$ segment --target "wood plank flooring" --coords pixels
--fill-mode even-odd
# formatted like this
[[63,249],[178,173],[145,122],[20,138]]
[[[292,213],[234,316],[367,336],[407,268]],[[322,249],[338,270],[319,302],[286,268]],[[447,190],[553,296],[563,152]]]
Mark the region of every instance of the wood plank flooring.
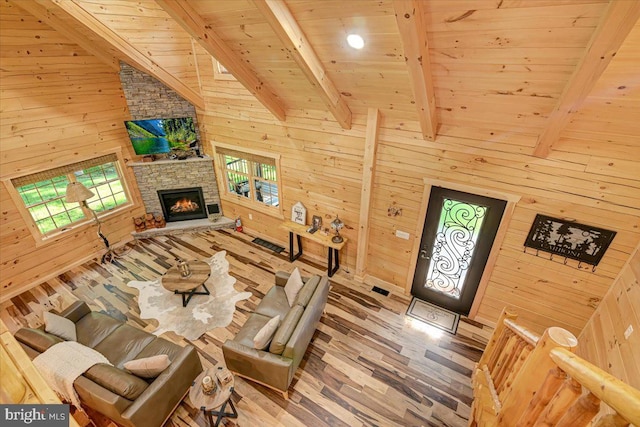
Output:
[[[233,401],[239,413],[239,419],[223,421],[228,426],[466,426],[472,398],[470,383],[471,369],[480,356],[491,329],[462,318],[457,337],[442,333],[405,315],[411,298],[392,290],[387,297],[371,291],[371,287],[353,281],[350,274],[342,270],[331,278],[332,286],[326,311],[289,390],[290,398],[287,402],[281,395],[254,383],[237,378]],[[277,254],[251,242],[253,236],[228,230],[220,230],[169,236],[160,236],[139,241],[126,256],[109,265],[101,265],[95,260],[73,269],[2,304],[0,316],[12,332],[23,326],[40,325],[43,310],[65,307],[77,299],[85,300],[95,311],[102,311],[151,332],[157,325],[156,321],[140,319],[136,298],[137,290],[125,286],[129,280],[150,280],[156,278],[172,265],[176,256],[192,259],[208,257],[225,249],[230,265],[230,274],[237,279],[236,289],[251,292],[252,298],[238,303],[232,324],[210,331],[192,343],[198,349],[204,366],[210,366],[222,361],[221,343],[233,337],[273,283],[275,270],[292,270],[287,251]],[[167,426],[204,426],[208,424],[200,412],[185,399],[168,422]],[[293,263],[305,275],[324,273],[324,263],[303,257]],[[168,332],[164,337],[180,344],[186,344],[186,339]]]

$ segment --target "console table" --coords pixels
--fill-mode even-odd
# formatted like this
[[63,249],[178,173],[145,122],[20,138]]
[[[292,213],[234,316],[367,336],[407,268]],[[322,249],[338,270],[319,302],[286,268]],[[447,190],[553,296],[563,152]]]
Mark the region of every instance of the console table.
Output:
[[[338,271],[339,267],[339,252],[347,242],[347,239],[343,237],[343,241],[339,243],[332,242],[333,235],[324,235],[319,230],[312,234],[307,232],[308,226],[296,223],[292,221],[286,221],[280,226],[289,232],[289,258],[291,262],[299,258],[303,253],[301,238],[305,238],[327,247],[328,251],[328,276],[332,277],[334,273]],[[294,235],[296,236],[298,252],[294,254]]]

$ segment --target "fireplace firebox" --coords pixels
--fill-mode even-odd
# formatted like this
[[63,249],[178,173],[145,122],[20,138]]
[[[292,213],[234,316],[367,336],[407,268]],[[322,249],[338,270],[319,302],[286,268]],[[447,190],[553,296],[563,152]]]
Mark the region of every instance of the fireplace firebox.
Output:
[[168,222],[207,218],[206,207],[201,187],[164,190],[157,191],[165,220]]

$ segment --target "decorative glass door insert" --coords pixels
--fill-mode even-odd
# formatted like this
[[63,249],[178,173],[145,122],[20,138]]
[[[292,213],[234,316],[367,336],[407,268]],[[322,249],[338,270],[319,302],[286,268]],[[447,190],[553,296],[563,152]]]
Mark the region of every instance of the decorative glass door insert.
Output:
[[431,256],[424,286],[459,300],[464,286],[470,263],[474,253],[482,225],[488,208],[483,206],[452,199],[445,198],[441,207],[441,213],[436,234],[436,238]]

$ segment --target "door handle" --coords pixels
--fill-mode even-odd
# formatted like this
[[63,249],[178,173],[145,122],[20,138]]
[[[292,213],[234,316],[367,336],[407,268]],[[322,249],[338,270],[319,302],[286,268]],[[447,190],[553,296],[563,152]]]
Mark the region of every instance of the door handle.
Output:
[[424,259],[425,259],[429,260],[430,258],[426,249],[421,249],[419,253],[419,258]]

